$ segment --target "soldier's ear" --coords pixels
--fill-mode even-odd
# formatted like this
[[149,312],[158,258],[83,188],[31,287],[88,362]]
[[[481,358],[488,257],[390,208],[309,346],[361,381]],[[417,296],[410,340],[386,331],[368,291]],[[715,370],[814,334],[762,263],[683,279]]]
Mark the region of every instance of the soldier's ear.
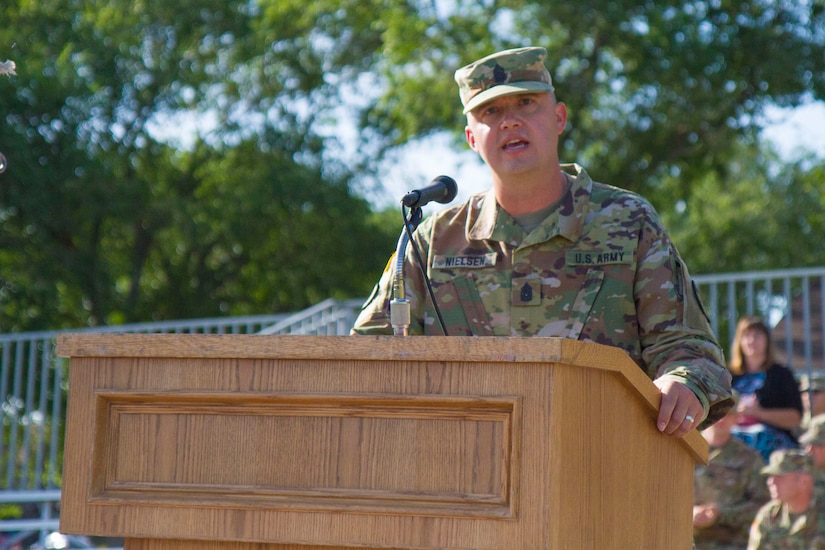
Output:
[[465,137],[469,146],[472,150],[477,152],[477,146],[475,137],[472,132],[469,126],[465,126]]
[[557,129],[557,133],[560,134],[563,132],[566,126],[567,118],[567,114],[566,105],[561,102],[557,102],[555,108],[556,121]]

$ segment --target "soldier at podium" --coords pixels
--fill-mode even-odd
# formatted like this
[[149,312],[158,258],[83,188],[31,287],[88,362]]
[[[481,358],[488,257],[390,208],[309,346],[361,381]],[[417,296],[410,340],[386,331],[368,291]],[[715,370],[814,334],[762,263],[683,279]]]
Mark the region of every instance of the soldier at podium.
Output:
[[[650,202],[637,194],[597,182],[578,164],[560,164],[557,142],[567,123],[567,106],[556,98],[543,47],[530,47],[497,52],[457,70],[455,76],[466,120],[465,136],[469,147],[480,155],[491,171],[493,188],[423,220],[411,239],[427,263],[427,271],[448,335],[561,337],[612,345],[622,349],[650,376],[663,395],[656,426],[664,433],[678,437],[697,427],[704,428],[721,418],[731,406],[729,372],[687,269]],[[411,304],[410,334],[444,335],[411,246],[404,256],[405,297]],[[394,271],[387,268],[362,310],[352,331],[357,334],[392,334],[390,311]]]

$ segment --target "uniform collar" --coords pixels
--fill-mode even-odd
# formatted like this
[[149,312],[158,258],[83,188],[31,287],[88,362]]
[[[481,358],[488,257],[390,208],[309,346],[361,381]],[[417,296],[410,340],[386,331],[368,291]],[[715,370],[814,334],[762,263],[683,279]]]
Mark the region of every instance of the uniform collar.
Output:
[[585,216],[590,203],[589,199],[592,189],[592,180],[583,168],[576,164],[562,164],[561,169],[569,176],[570,188],[562,198],[558,208],[527,236],[510,215],[499,206],[491,189],[484,194],[475,222],[470,225],[468,236],[470,240],[493,240],[508,243],[513,246],[530,245],[549,240],[559,235],[574,243],[582,236]]

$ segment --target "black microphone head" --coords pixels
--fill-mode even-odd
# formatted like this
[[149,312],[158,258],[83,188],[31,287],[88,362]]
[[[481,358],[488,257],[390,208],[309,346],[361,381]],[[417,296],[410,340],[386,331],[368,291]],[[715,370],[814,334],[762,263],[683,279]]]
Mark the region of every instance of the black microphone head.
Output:
[[434,178],[433,183],[439,183],[444,185],[444,192],[443,197],[439,199],[435,199],[438,203],[447,204],[456,198],[458,190],[457,184],[453,178],[445,175],[441,175]]
[[427,187],[419,190],[414,190],[407,193],[401,200],[402,205],[411,208],[421,207],[433,201],[438,202],[443,204],[451,202],[457,195],[457,184],[453,179],[445,175],[441,175],[433,179]]

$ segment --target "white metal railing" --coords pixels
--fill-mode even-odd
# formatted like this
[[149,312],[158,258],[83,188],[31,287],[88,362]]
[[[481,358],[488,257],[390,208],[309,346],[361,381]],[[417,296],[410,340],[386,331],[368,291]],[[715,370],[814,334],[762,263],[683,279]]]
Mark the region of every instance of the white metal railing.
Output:
[[274,324],[259,331],[259,334],[302,334],[325,335],[347,335],[352,327],[363,300],[359,299],[340,302],[332,299],[328,299],[299,313],[290,316]]
[[825,302],[822,291],[825,286],[825,267],[817,267],[756,272],[700,275],[694,277],[711,321],[712,327],[724,349],[728,351],[734,334],[737,320],[743,315],[756,315],[762,317],[773,329],[772,334],[779,360],[798,372],[809,372],[825,369],[825,322]]

